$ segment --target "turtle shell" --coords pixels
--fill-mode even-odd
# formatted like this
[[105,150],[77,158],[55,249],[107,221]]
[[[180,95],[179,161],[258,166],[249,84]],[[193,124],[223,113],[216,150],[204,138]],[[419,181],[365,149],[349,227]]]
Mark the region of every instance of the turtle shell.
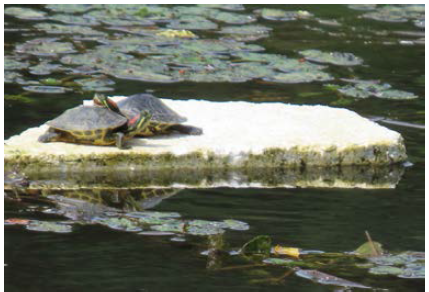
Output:
[[152,115],[151,122],[171,124],[176,124],[185,122],[187,119],[181,116],[171,109],[166,105],[158,98],[150,94],[136,94],[118,102],[117,104],[121,112],[129,118],[130,118],[143,110],[149,111]]
[[47,123],[50,127],[64,131],[78,131],[90,133],[91,131],[98,130],[106,130],[119,128],[127,123],[127,119],[124,117],[112,111],[102,107],[84,106],[79,106],[65,111],[62,115]]

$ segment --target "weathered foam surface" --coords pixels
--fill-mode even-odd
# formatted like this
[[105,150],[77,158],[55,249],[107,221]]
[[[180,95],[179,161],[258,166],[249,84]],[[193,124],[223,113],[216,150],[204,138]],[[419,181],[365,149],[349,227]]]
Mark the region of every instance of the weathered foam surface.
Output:
[[77,172],[103,168],[113,172],[165,170],[169,172],[182,169],[193,170],[248,170],[260,168],[308,168],[312,166],[324,167],[358,165],[372,167],[392,164],[406,159],[405,149],[401,135],[366,119],[351,111],[323,106],[304,106],[275,103],[225,102],[214,102],[198,100],[163,100],[169,107],[188,118],[188,124],[200,127],[205,131],[202,136],[191,136],[177,134],[131,140],[132,150],[120,150],[114,147],[77,145],[65,143],[38,143],[37,138],[48,129],[46,125],[29,129],[5,142],[5,168],[18,167],[28,172],[45,171]]

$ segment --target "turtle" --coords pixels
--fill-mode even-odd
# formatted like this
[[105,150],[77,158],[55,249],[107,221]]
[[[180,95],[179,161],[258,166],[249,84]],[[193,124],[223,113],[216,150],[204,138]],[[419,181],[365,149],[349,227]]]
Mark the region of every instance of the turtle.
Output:
[[132,95],[116,103],[115,101],[101,94],[95,94],[93,100],[96,105],[108,107],[110,109],[115,112],[123,115],[127,118],[130,118],[138,112],[144,110],[148,111],[153,115],[147,127],[136,135],[145,137],[160,134],[166,134],[174,132],[191,135],[201,135],[203,132],[202,128],[181,124],[187,121],[186,117],[181,116],[167,106],[158,98],[150,94],[143,93]]
[[112,111],[108,108],[96,106],[84,106],[82,105],[68,110],[53,120],[48,122],[49,128],[46,132],[39,137],[38,141],[43,143],[54,142],[64,142],[81,144],[102,145],[112,145],[116,144],[118,148],[122,149],[126,148],[124,142],[133,138],[138,133],[142,131],[148,126],[151,116],[148,111],[141,111],[129,119]]

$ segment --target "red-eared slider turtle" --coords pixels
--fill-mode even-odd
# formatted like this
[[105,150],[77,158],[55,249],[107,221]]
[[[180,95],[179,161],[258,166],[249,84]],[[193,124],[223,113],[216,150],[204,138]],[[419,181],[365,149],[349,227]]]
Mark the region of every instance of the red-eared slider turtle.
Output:
[[138,112],[144,110],[149,111],[152,115],[149,125],[142,131],[137,136],[150,136],[158,134],[165,134],[173,132],[177,132],[190,135],[201,135],[203,132],[201,128],[182,124],[182,123],[187,121],[187,119],[179,115],[167,106],[158,98],[150,94],[136,94],[129,97],[116,103],[113,100],[97,93],[94,97],[94,104],[101,105],[107,107],[114,111],[123,115],[127,118],[134,116]]
[[148,111],[141,111],[129,119],[110,110],[104,107],[88,106],[79,106],[68,110],[58,117],[47,123],[50,127],[47,132],[39,137],[38,141],[43,143],[52,142],[64,142],[81,144],[104,145],[111,145],[115,144],[119,148],[124,148],[124,141],[130,140],[138,133],[142,131],[148,126],[151,116]]

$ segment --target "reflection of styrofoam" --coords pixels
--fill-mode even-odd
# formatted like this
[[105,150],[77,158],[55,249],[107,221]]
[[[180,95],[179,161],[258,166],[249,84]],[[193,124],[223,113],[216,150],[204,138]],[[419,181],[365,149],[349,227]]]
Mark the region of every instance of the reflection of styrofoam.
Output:
[[[109,165],[113,168],[118,167],[146,166],[151,168],[178,167],[232,168],[237,167],[245,168],[260,167],[282,167],[302,165],[330,166],[335,165],[384,165],[406,160],[406,155],[403,140],[400,134],[368,120],[349,110],[320,106],[293,105],[278,103],[224,102],[215,102],[199,100],[163,100],[165,104],[188,119],[187,124],[203,128],[204,134],[200,136],[193,136],[176,134],[140,139],[133,139],[130,143],[132,150],[120,150],[115,147],[78,145],[66,143],[38,143],[37,138],[46,131],[47,125],[29,129],[19,135],[12,137],[5,142],[5,166],[20,165],[39,167],[60,166],[64,168],[70,167],[77,171],[80,166]],[[186,163],[182,163],[183,157],[187,157]],[[86,101],[87,106],[92,102]]]

